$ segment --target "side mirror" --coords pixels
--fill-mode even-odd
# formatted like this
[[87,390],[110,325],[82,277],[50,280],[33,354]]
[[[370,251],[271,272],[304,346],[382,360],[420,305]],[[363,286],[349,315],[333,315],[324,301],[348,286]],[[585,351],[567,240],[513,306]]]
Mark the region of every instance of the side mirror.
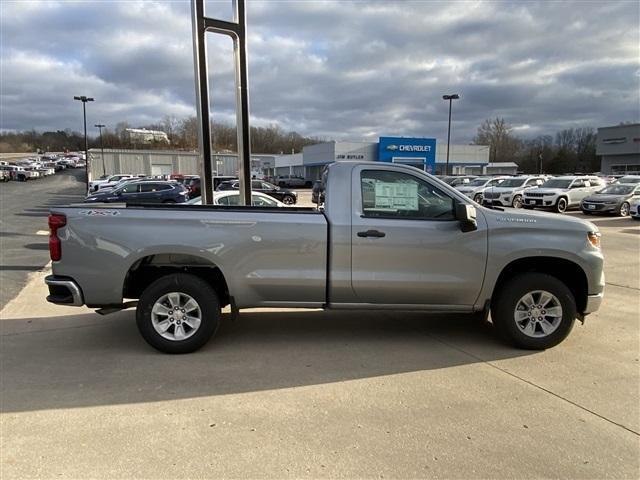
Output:
[[462,232],[467,232],[472,231],[477,229],[477,219],[476,221],[477,212],[475,207],[471,205],[459,203],[456,203],[455,210],[455,215],[456,219],[460,222]]

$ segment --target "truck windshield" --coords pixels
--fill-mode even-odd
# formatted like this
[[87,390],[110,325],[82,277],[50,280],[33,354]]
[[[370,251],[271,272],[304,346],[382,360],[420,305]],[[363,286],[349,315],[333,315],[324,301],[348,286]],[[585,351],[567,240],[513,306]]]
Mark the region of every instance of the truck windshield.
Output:
[[572,180],[560,179],[550,179],[545,182],[545,183],[541,185],[541,188],[555,188],[564,189],[569,188],[569,187],[572,182]]

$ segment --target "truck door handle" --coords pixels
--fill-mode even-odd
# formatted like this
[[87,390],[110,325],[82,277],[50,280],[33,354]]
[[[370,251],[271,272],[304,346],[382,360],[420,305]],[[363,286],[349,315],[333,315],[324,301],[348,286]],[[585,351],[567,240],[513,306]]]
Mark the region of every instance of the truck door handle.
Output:
[[366,231],[358,232],[357,235],[359,237],[368,237],[381,238],[386,236],[386,234],[377,230],[368,230]]

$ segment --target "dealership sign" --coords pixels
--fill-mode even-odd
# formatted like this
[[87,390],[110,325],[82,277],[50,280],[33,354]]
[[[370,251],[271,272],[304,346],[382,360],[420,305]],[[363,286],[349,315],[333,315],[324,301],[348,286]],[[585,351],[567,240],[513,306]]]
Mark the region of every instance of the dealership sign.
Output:
[[433,173],[435,169],[436,140],[431,138],[416,138],[394,137],[380,137],[379,141],[378,156],[379,161],[409,164]]

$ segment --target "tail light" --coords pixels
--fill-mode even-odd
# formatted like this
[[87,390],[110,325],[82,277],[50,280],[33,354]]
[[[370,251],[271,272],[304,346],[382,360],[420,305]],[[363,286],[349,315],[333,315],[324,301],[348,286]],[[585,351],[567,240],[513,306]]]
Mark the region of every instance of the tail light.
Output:
[[66,225],[66,216],[59,214],[50,214],[48,218],[48,223],[50,231],[49,240],[49,246],[50,256],[52,261],[57,261],[61,259],[62,252],[61,251],[61,242],[57,234],[58,230]]

